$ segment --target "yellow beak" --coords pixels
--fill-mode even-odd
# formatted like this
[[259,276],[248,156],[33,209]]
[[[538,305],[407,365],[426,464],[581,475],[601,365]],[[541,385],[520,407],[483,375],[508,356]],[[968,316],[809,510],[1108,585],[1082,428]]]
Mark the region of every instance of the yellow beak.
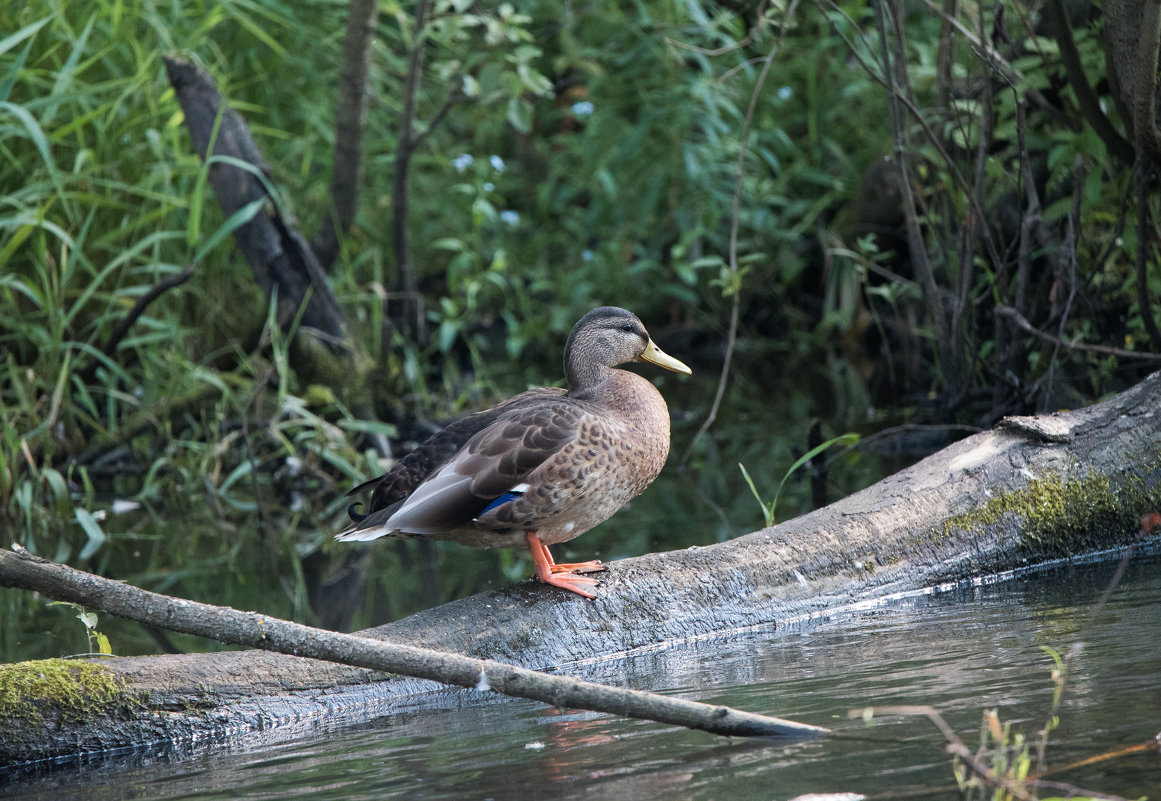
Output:
[[668,355],[658,348],[650,338],[645,350],[636,360],[651,363],[669,370],[676,372],[688,374],[692,374],[691,369],[686,365],[680,361]]

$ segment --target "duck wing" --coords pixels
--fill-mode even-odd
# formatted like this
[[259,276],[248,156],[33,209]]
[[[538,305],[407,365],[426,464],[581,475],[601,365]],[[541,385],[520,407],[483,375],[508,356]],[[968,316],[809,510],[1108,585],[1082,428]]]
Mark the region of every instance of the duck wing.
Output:
[[347,510],[353,521],[335,537],[342,541],[375,539],[391,532],[383,526],[421,484],[451,462],[470,440],[501,417],[526,408],[538,408],[564,397],[565,389],[550,387],[528,390],[493,407],[454,421],[422,442],[418,447],[401,459],[387,473],[362,483],[348,492],[349,496],[372,490],[366,514],[356,514],[354,504]]
[[437,534],[467,526],[475,521],[488,528],[513,528],[527,522],[543,510],[522,502],[523,513],[513,514],[517,503],[493,503],[511,492],[513,502],[535,487],[534,472],[576,439],[589,411],[584,404],[558,401],[511,409],[472,437],[454,458],[426,479],[387,519],[386,525],[400,532],[416,534]]
[[387,473],[360,484],[345,494],[353,496],[371,489],[372,493],[368,509],[368,515],[392,507],[398,507],[400,501],[404,500],[424,481],[440,468],[449,463],[471,438],[496,421],[496,419],[517,409],[539,405],[564,396],[566,390],[548,387],[530,390],[515,396],[493,407],[456,420],[429,437],[392,467]]

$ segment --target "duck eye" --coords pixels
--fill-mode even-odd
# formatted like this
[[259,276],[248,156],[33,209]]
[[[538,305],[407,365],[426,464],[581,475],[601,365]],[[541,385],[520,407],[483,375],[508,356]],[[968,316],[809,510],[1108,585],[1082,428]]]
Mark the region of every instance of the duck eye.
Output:
[[632,332],[634,330],[632,324],[626,322],[621,325],[621,330],[628,332]]

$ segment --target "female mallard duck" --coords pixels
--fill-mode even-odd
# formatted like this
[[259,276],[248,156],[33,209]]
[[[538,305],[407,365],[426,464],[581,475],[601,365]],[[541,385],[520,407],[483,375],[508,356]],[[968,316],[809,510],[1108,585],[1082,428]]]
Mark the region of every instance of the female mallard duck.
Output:
[[688,375],[690,368],[658,349],[637,316],[621,308],[601,306],[585,315],[573,328],[565,347],[564,361],[567,389],[542,388],[526,391],[496,406],[456,421],[421,444],[386,474],[356,487],[350,494],[372,488],[369,513],[362,515],[350,511],[353,522],[336,537],[343,541],[422,536],[478,547],[514,547],[524,543],[531,551],[537,580],[591,598],[596,580],[580,574],[605,570],[599,561],[556,565],[547,546],[573,539],[607,519],[648,486],[661,471],[668,455],[670,434],[668,409],[659,392],[643,377],[614,367],[632,361],[645,361]]

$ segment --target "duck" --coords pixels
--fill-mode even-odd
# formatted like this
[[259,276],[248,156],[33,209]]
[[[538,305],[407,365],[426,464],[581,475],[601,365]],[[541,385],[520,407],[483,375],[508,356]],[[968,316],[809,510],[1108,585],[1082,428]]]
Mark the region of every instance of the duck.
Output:
[[670,417],[664,398],[647,378],[618,367],[631,362],[646,362],[678,373],[691,374],[691,369],[656,346],[639,317],[621,307],[603,306],[586,313],[573,327],[564,347],[565,387],[545,387],[527,390],[493,407],[459,419],[428,438],[383,475],[352,488],[348,496],[371,491],[366,513],[355,502],[347,509],[352,522],[335,536],[339,541],[367,541],[383,537],[446,540],[477,548],[528,547],[537,581],[592,599],[599,581],[588,575],[608,569],[600,560],[556,564],[548,547],[578,537],[611,517],[650,485],[664,467],[670,447]]

